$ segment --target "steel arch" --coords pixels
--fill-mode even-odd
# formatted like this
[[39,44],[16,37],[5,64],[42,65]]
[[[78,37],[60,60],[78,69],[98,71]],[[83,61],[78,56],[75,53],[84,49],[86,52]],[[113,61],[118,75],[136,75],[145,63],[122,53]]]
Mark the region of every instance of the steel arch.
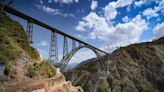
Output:
[[81,45],[83,46],[79,46],[71,50],[60,62],[59,66],[61,71],[64,72],[66,66],[70,60],[75,54],[77,52],[81,49],[83,48],[87,48],[93,51],[96,55],[100,63],[101,69],[103,69],[104,65],[102,61],[102,58],[100,57],[102,57],[100,53],[102,53],[93,48],[87,45]]

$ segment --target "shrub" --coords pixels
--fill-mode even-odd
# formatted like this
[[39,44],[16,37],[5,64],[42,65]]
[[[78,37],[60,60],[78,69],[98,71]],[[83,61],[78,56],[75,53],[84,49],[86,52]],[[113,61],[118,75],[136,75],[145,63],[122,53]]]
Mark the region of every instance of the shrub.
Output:
[[33,77],[38,78],[36,77],[43,78],[50,78],[56,75],[56,68],[48,63],[49,62],[42,61],[42,62],[38,64],[36,63],[32,64],[34,65],[29,65],[27,69],[27,74],[25,75],[31,78]]
[[[44,77],[49,77],[49,78],[52,77],[56,75],[56,68],[49,64],[47,61],[43,61],[35,67],[35,70],[37,70],[38,73],[39,73],[39,75],[44,76]],[[42,73],[41,73],[42,72]],[[42,74],[42,75],[41,74]]]
[[36,74],[36,72],[34,68],[30,65],[29,65],[27,69],[27,76],[31,78],[35,76]]
[[50,78],[56,75],[56,69],[51,66],[50,66],[48,70],[47,68],[47,74],[49,77]]

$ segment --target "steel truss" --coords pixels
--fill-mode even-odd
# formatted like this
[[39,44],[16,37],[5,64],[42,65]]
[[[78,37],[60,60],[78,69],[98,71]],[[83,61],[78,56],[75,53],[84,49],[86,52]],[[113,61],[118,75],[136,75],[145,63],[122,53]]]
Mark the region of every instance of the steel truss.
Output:
[[26,35],[27,33],[28,40],[30,43],[30,44],[34,43],[32,42],[33,38],[33,23],[30,21],[28,21],[27,24]]
[[68,45],[67,38],[68,37],[64,36],[64,40],[63,53],[63,59],[68,53]]
[[74,40],[72,40],[72,50],[76,48],[76,41]]
[[104,70],[105,65],[104,64],[102,58],[102,56],[103,54],[97,50],[96,50],[93,48],[89,46],[85,45],[79,45],[79,46],[73,49],[60,61],[60,66],[59,64],[61,72],[65,72],[65,69],[68,63],[73,56],[79,49],[84,48],[88,48],[92,50],[96,55],[98,59],[101,69],[102,70]]
[[52,32],[51,35],[51,40],[50,49],[49,60],[50,64],[52,64],[58,66],[59,62],[58,61],[58,50],[57,37],[57,33],[56,32]]

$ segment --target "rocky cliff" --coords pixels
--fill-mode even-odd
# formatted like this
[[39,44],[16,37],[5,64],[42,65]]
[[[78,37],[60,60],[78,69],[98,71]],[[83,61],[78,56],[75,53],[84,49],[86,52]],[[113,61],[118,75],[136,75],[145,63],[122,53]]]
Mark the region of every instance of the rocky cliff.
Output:
[[74,85],[78,85],[82,86],[85,92],[164,92],[164,37],[159,39],[152,42],[142,43],[138,44],[134,44],[126,47],[122,47],[118,49],[108,56],[105,56],[103,61],[106,66],[105,67],[103,71],[99,71],[100,67],[99,63],[96,59],[92,62],[86,63],[80,65],[76,68],[66,73],[65,74],[67,80],[71,80],[73,84]]

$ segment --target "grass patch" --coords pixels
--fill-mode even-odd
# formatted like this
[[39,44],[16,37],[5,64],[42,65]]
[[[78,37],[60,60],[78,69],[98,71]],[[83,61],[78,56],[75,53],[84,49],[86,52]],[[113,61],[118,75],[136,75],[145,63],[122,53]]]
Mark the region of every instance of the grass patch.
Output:
[[39,78],[37,77],[41,78],[39,77],[46,78],[50,78],[56,75],[56,68],[48,63],[49,62],[44,61],[38,64],[34,64],[33,66],[31,65],[28,66],[27,71],[27,76],[30,77],[34,77]]
[[[35,59],[39,58],[39,54],[38,54],[37,50],[36,50],[32,47],[30,45],[28,41],[27,36],[23,28],[23,26],[22,26],[17,22],[8,17],[5,13],[0,13],[0,63],[1,63],[5,64],[6,68],[5,70],[5,74],[8,75],[11,69],[10,68],[12,64],[13,60],[14,62],[20,54],[21,53],[25,53],[33,59]],[[29,75],[32,76],[32,69],[31,71],[29,67]]]
[[27,69],[27,76],[31,78],[35,76],[36,75],[36,71],[35,68],[30,65],[29,65]]

